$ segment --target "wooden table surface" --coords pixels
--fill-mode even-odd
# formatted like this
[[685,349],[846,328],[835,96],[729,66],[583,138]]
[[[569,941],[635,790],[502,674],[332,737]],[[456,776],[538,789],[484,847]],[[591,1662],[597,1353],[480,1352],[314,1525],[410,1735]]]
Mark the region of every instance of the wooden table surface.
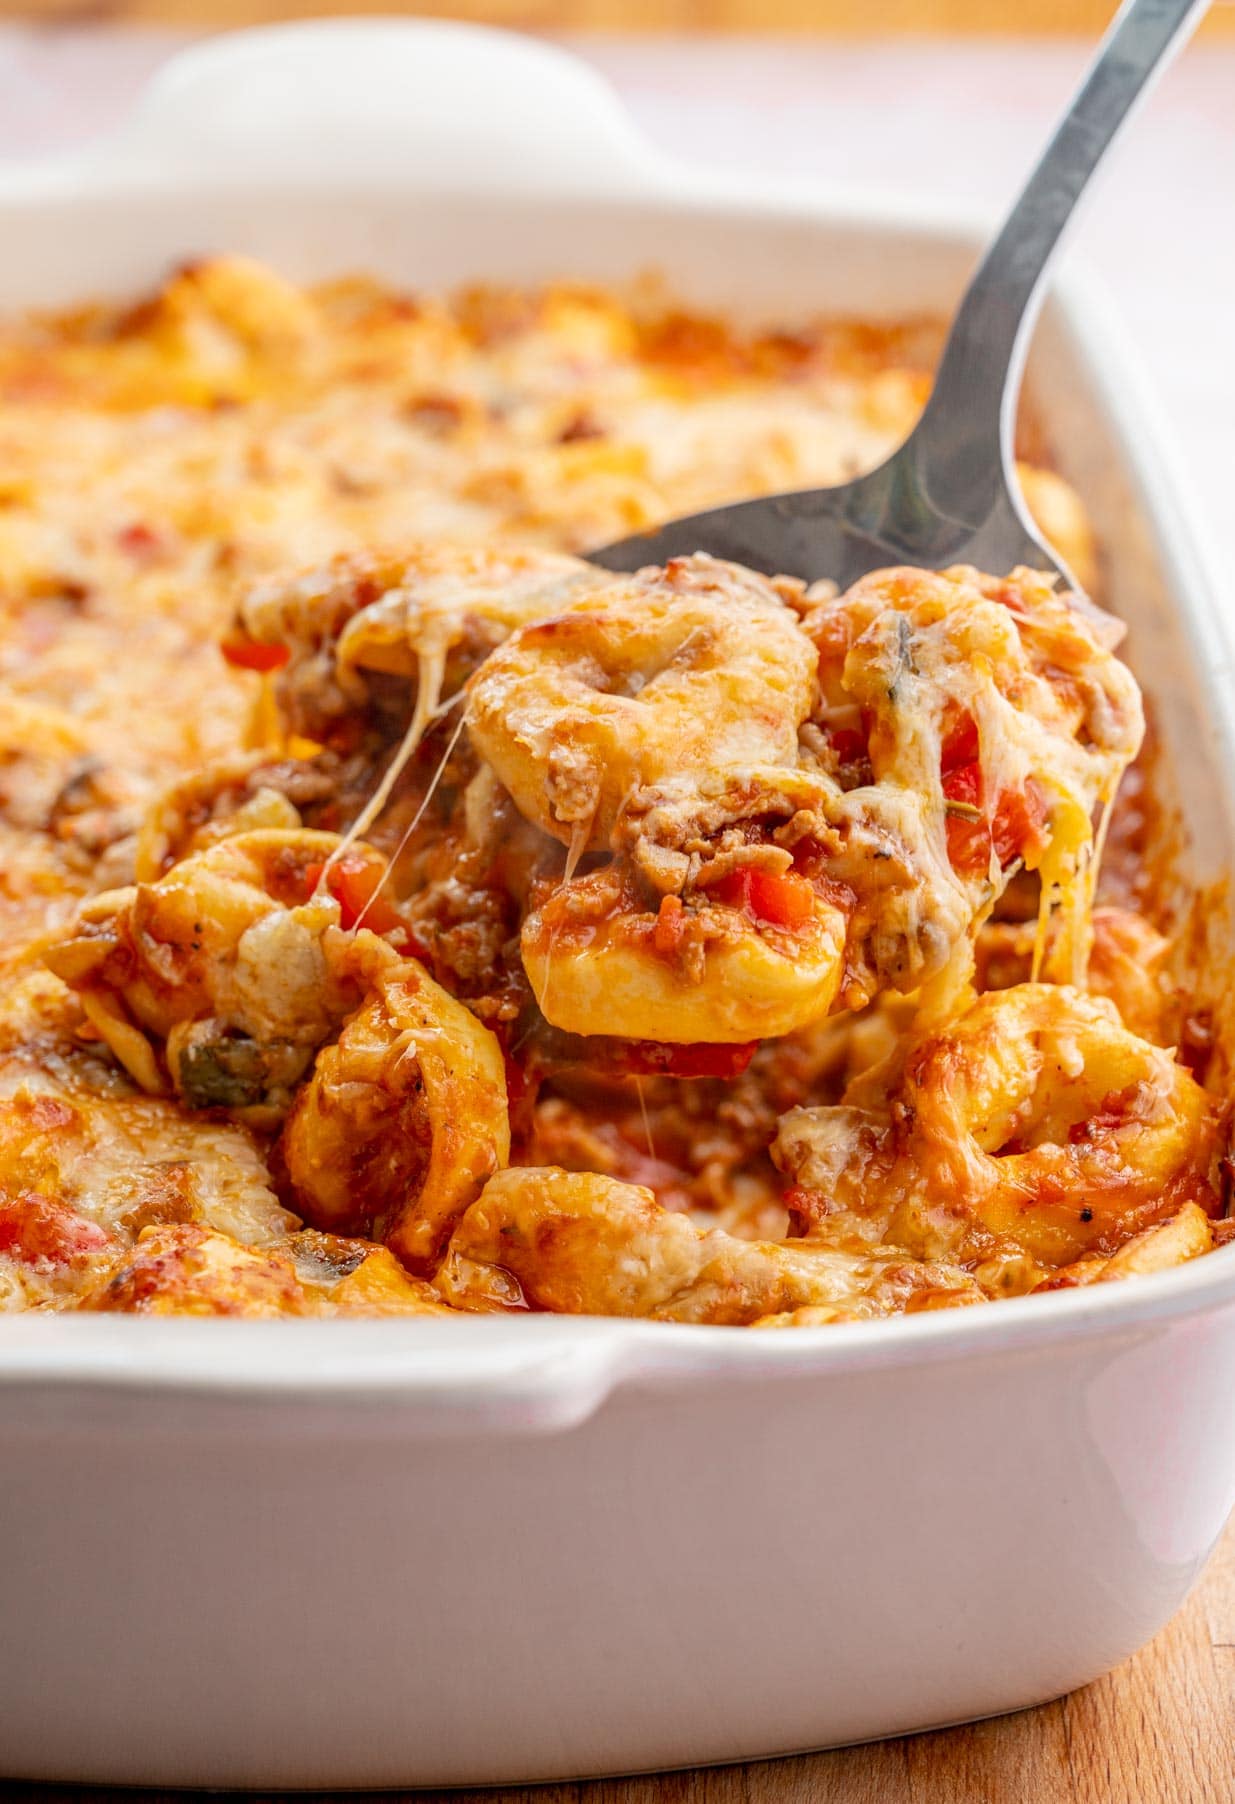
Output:
[[[577,45],[616,81],[646,131],[677,152],[704,159],[946,195],[995,208],[1005,201],[1076,74],[1083,53],[1074,45],[836,45],[583,39]],[[491,1804],[654,1804],[902,1804],[1231,1804],[1235,1799],[1235,1524],[1188,1606],[1152,1645],[1113,1674],[1056,1704],[984,1724],[790,1761],[633,1780],[480,1794]],[[1235,478],[1235,354],[1232,350],[1231,299],[1235,288],[1235,50],[1196,46],[1164,83],[1083,226],[1086,256],[1112,288],[1134,348],[1179,445],[1186,480],[1215,532],[1228,525]],[[180,42],[174,33],[36,32],[0,25],[0,156],[34,153],[110,124],[144,76]],[[102,1803],[114,1793],[0,1785],[0,1804]]]

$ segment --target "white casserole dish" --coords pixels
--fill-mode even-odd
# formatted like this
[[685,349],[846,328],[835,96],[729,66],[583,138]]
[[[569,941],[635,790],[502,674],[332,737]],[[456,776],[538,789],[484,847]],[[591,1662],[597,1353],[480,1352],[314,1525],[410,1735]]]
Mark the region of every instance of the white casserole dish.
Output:
[[[1160,1277],[893,1322],[771,1334],[569,1319],[260,1324],[30,1316],[0,1324],[0,1771],[11,1777],[120,1784],[332,1788],[520,1781],[733,1760],[897,1733],[1033,1704],[1093,1678],[1146,1642],[1183,1601],[1235,1502],[1235,1247]],[[687,172],[652,155],[593,76],[557,51],[470,28],[378,23],[297,27],[219,41],[174,63],[122,134],[83,155],[0,174],[1,306],[140,288],[176,258],[222,247],[259,254],[299,277],[361,266],[419,286],[475,278],[621,277],[655,264],[686,294],[739,310],[901,312],[950,306],[979,241],[971,226],[849,198],[769,190]],[[1065,468],[1090,504],[1170,762],[1191,772],[1186,805],[1198,881],[1235,868],[1235,713],[1229,701],[1230,654],[1214,590],[1127,373],[1085,299],[1061,287],[1040,331],[1032,379]]]

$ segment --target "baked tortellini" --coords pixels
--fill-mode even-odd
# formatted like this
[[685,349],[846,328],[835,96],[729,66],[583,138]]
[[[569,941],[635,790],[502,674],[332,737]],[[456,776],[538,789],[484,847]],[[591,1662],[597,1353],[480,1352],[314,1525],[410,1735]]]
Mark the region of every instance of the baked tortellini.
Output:
[[957,1265],[908,1259],[897,1249],[842,1248],[804,1240],[769,1243],[735,1237],[719,1229],[705,1229],[658,1205],[650,1191],[600,1176],[528,1167],[493,1178],[455,1229],[437,1283],[444,1296],[462,1306],[538,1307],[564,1313],[625,1315],[660,1320],[728,1325],[763,1325],[807,1311],[815,1322],[852,1320],[982,1300],[974,1280]]
[[523,927],[523,960],[542,1013],[558,1028],[672,1042],[743,1042],[793,1032],[838,1007],[859,1009],[885,988],[911,992],[938,976],[968,944],[1015,870],[1036,871],[1061,916],[1059,956],[1075,971],[1085,956],[1095,813],[1110,805],[1122,772],[1139,748],[1143,722],[1135,683],[1108,647],[1119,631],[1024,570],[999,583],[973,572],[882,571],[842,595],[813,599],[797,585],[774,586],[703,556],[597,584],[549,619],[521,628],[471,678],[467,719],[472,740],[528,819],[569,846],[562,871],[539,882]]
[[392,951],[373,934],[344,934],[340,904],[323,879],[340,843],[336,836],[297,829],[240,832],[188,857],[157,881],[100,895],[81,910],[73,932],[45,955],[50,968],[78,992],[88,1019],[139,1085],[151,1095],[172,1089],[187,1106],[284,1112],[315,1051],[359,1001],[365,964]]
[[[360,1287],[376,1312],[433,1308],[608,1313],[721,1324],[815,1326],[1080,1284],[1194,1255],[1221,1206],[1219,1109],[1166,1044],[1171,992],[1158,970],[1167,942],[1136,914],[1091,908],[1098,827],[1143,730],[1136,685],[1111,652],[1118,630],[1032,574],[877,572],[844,595],[766,579],[700,555],[626,578],[570,567],[422,554],[359,579],[354,568],[256,597],[246,617],[290,647],[280,680],[285,729],[324,732],[297,761],[254,751],[180,785],[157,802],[139,841],[145,880],[87,903],[45,961],[80,997],[88,1022],[139,1086],[270,1134],[280,1193],[320,1241],[380,1244],[409,1276],[406,1294],[378,1264]],[[203,1313],[347,1313],[360,1281],[327,1293],[279,1252],[233,1254],[208,1230],[188,1225],[145,1239],[88,1306],[145,1308],[149,1286]],[[756,1122],[719,1188],[740,1182],[751,1207],[721,1219],[670,1206],[641,1178],[662,1176],[652,1128],[698,1142],[703,1119],[683,1102],[692,1084],[709,1084],[714,1108]],[[452,741],[460,799],[430,842],[406,858],[423,806],[388,858],[358,835],[381,819],[440,695],[447,653],[464,688]],[[325,772],[297,785],[294,769],[341,756],[341,728],[379,674],[392,707],[371,745],[373,793],[343,834],[304,824]],[[992,921],[1009,881],[1025,872],[1039,883],[1035,919]],[[571,1138],[563,1108],[581,1123],[610,1110],[615,1139]],[[848,1069],[848,1087],[816,1101],[796,1088]],[[769,1183],[781,1182],[779,1238],[767,1238]],[[629,1126],[632,1089],[648,1145],[641,1161]],[[586,1168],[536,1162],[554,1144]],[[467,982],[479,973],[505,994],[505,1007]]]
[[475,1198],[486,1179],[507,1163],[510,1147],[505,1068],[496,1036],[410,960],[382,968],[367,999],[344,1025],[336,1041],[319,1052],[311,1076],[298,1095],[282,1137],[282,1153],[299,1211],[316,1227],[383,1240],[414,1270],[431,1270],[454,1221]]
[[916,1257],[956,1259],[999,1295],[1037,1287],[1077,1261],[1114,1252],[1144,1230],[1195,1208],[1214,1216],[1220,1205],[1218,1114],[1215,1103],[1169,1050],[1144,1041],[1123,1026],[1112,1003],[1066,986],[1030,983],[980,997],[944,1027],[907,1037],[884,1062],[855,1079],[838,1105],[790,1110],[781,1118],[773,1154],[793,1183],[792,1213],[807,1232],[844,1233],[869,1244],[897,1244]]
[[[1216,901],[1191,902],[1167,854],[1175,842],[1116,619],[1035,570],[878,569],[844,591],[696,554],[620,576],[588,560],[588,548],[732,498],[843,481],[902,442],[929,390],[938,335],[928,324],[821,321],[749,330],[685,311],[645,284],[629,296],[570,285],[413,298],[358,278],[305,290],[242,258],[187,265],[144,302],[0,325],[0,397],[14,418],[0,509],[0,601],[9,629],[0,676],[0,1307],[225,1318],[423,1317],[429,1336],[476,1314],[603,1314],[662,1324],[802,1330],[994,1303],[1152,1276],[1227,1242],[1229,1023]],[[1018,466],[1027,502],[1081,585],[1100,585],[1103,563],[1082,504],[1028,434]]]

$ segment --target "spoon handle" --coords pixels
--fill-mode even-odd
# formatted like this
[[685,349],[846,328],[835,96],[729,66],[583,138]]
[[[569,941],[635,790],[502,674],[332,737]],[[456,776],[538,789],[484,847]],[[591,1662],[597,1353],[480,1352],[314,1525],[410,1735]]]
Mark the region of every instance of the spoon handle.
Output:
[[994,503],[1011,469],[1014,414],[1028,342],[1054,252],[1090,178],[1140,98],[1207,7],[1208,0],[1124,0],[1073,101],[973,277],[954,320],[927,407],[905,451],[929,485],[931,504],[943,514],[965,518],[984,489]]

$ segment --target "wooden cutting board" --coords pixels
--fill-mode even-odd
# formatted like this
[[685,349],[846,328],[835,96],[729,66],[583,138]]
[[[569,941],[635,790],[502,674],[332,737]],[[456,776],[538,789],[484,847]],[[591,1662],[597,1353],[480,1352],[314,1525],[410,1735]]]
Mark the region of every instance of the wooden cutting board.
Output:
[[[1109,1676],[1053,1704],[980,1724],[789,1760],[621,1780],[476,1792],[373,1794],[387,1801],[405,1795],[411,1804],[836,1804],[1232,1804],[1235,1799],[1235,1519],[1186,1609],[1148,1648]],[[223,1794],[139,1792],[0,1784],[0,1804],[184,1804],[196,1797],[216,1803]],[[320,1804],[356,1804],[357,1794],[315,1794]]]

